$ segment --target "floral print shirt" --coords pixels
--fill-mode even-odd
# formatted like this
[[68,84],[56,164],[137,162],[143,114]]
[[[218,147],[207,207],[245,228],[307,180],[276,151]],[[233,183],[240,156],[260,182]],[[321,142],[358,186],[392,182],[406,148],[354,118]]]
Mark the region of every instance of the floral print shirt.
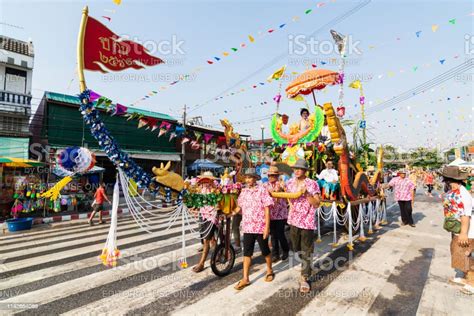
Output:
[[[271,220],[283,220],[288,218],[288,206],[287,201],[286,199],[278,198],[279,199],[274,199],[274,205],[270,207],[270,216]],[[273,184],[269,182],[268,182],[264,184],[264,187],[269,191],[273,189],[273,191],[277,191],[280,185],[278,181]]]
[[[302,229],[312,230],[316,229],[315,219],[316,213],[316,208],[311,205],[308,200],[306,196],[300,196],[299,198],[290,200],[290,209],[288,217],[288,224]],[[320,190],[317,182],[306,177],[303,182],[305,187],[307,191],[307,195],[313,196],[319,194]],[[287,182],[286,189],[287,192],[297,192],[302,190],[298,185],[298,182],[296,178],[292,178]]]
[[263,234],[265,229],[265,207],[271,207],[274,203],[273,199],[270,195],[265,187],[258,185],[252,188],[243,188],[238,199],[238,204],[242,212],[242,232],[246,233]]

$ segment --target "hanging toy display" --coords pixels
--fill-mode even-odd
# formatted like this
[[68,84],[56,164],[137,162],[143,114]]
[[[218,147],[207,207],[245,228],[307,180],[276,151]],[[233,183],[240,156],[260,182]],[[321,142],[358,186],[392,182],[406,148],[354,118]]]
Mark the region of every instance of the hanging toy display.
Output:
[[[41,195],[41,197],[45,197],[55,201],[59,198],[61,189],[65,187],[72,179],[73,176],[78,173],[82,173],[86,172],[94,167],[96,161],[95,156],[89,149],[82,147],[69,147],[62,150],[58,153],[58,163],[60,168],[68,175],[62,179],[55,185],[49,190]],[[56,206],[55,209],[56,212]]]

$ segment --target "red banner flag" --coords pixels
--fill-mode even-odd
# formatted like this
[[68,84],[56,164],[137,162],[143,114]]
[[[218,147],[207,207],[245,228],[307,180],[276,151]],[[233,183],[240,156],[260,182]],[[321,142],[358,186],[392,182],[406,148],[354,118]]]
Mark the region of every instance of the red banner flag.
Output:
[[141,69],[145,66],[153,66],[164,62],[162,59],[153,56],[148,53],[145,47],[138,43],[121,38],[95,19],[88,16],[85,30],[83,55],[84,53],[84,68],[93,71],[99,71],[105,73],[109,71],[120,71],[130,68],[137,69]]

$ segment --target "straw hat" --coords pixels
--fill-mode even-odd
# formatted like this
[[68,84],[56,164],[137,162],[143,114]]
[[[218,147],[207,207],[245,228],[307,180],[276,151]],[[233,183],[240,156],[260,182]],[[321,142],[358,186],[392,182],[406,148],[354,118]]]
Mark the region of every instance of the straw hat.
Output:
[[272,175],[280,175],[281,173],[279,171],[278,167],[275,165],[271,165],[267,173],[269,176]]
[[292,167],[294,169],[300,169],[307,170],[309,169],[307,161],[303,159],[298,159],[294,165],[290,167]]
[[444,167],[441,171],[437,172],[442,176],[446,178],[449,178],[457,180],[466,180],[469,176],[469,172],[460,168],[457,166],[444,166]]
[[208,171],[206,171],[201,174],[202,175],[197,176],[198,180],[198,183],[204,181],[213,181],[217,179],[217,178],[213,176],[212,172]]
[[256,173],[254,168],[249,168],[245,171],[244,176],[245,177],[252,177],[256,179],[256,180],[260,180],[261,179],[260,175],[259,175]]

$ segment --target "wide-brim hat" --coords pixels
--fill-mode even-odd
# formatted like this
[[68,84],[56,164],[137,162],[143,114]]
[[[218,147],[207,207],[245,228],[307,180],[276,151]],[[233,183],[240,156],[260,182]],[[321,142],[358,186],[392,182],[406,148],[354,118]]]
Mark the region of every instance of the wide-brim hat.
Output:
[[401,169],[397,171],[397,174],[408,174],[408,173],[405,169]]
[[438,171],[439,174],[445,178],[448,178],[458,180],[466,180],[469,176],[469,172],[457,166],[444,166],[444,168]]
[[269,176],[272,175],[279,175],[281,174],[277,166],[275,165],[271,165],[267,173]]
[[261,179],[260,175],[257,174],[255,170],[256,169],[250,168],[249,168],[243,173],[244,177],[252,177],[256,179],[256,180],[260,180]]
[[208,171],[205,172],[201,174],[202,175],[197,176],[198,180],[198,183],[204,181],[211,181],[211,182],[217,179],[217,178],[213,176],[212,172]]
[[298,159],[294,165],[290,167],[293,169],[302,169],[307,170],[309,169],[307,161],[303,159]]

